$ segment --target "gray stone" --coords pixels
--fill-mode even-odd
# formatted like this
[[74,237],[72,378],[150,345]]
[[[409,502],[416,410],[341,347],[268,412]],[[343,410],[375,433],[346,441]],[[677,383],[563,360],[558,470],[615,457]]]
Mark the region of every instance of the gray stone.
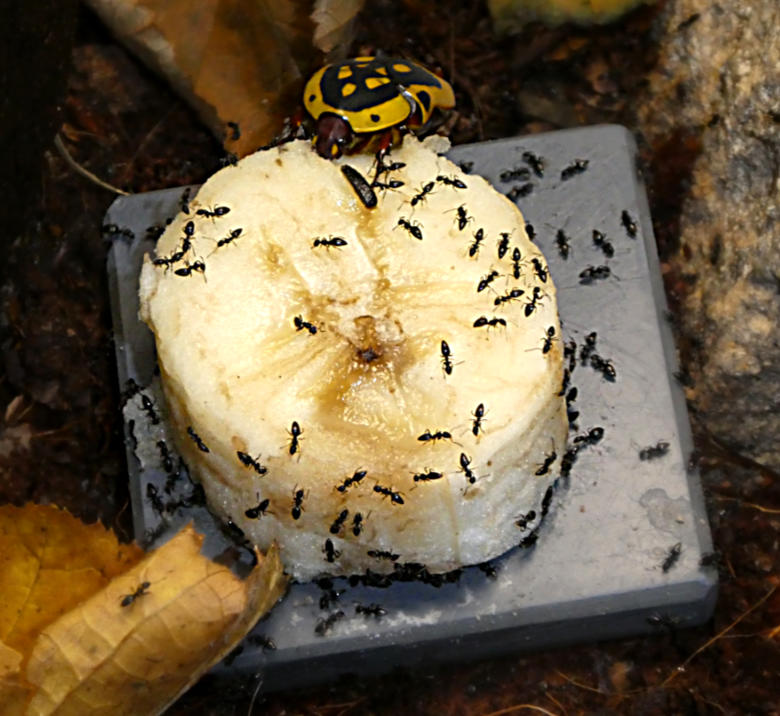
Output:
[[693,0],[670,0],[660,18],[659,58],[637,110],[638,127],[650,147],[659,147],[677,137],[693,137],[701,149],[693,164],[680,219],[680,243],[667,268],[679,291],[682,344],[691,346],[682,355],[695,384],[688,391],[689,401],[704,428],[719,442],[777,470],[780,466],[780,223],[780,4],[775,0],[726,0],[711,4]]

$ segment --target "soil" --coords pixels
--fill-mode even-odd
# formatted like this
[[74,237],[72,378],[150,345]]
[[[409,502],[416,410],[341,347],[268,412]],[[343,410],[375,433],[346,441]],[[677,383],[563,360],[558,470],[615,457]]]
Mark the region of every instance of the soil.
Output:
[[[268,714],[501,714],[513,712],[651,714],[779,713],[780,643],[771,630],[780,626],[778,535],[780,527],[780,476],[720,447],[694,424],[721,585],[715,617],[703,627],[681,630],[662,622],[655,636],[410,672],[399,671],[377,679],[349,679],[312,690],[253,696],[257,682],[227,686],[203,679],[168,712],[172,714],[246,714],[250,708]],[[52,145],[42,156],[43,187],[35,218],[17,238],[7,237],[0,297],[2,304],[2,373],[0,377],[0,503],[57,503],[87,521],[100,520],[128,540],[132,535],[105,265],[110,238],[101,231],[102,218],[115,195],[75,173]],[[457,144],[600,122],[632,123],[632,104],[654,59],[653,21],[660,6],[642,8],[606,28],[530,27],[519,38],[496,38],[484,2],[373,1],[359,19],[351,55],[382,49],[415,57],[453,80],[458,110],[451,122],[450,140]],[[107,182],[133,193],[201,182],[218,168],[225,152],[180,99],[113,40],[90,10],[79,8],[59,132],[77,162]],[[675,267],[669,263],[691,160],[699,149],[695,138],[668,137],[656,146],[642,146],[642,161],[651,189],[651,208],[671,303],[674,307]]]

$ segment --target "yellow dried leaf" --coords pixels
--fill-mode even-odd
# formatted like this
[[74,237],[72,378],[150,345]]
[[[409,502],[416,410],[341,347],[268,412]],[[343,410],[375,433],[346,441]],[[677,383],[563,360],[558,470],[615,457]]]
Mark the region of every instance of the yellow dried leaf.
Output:
[[[313,16],[311,0],[204,0],[194,3],[189,0],[87,0],[93,8],[111,28],[118,38],[168,81],[196,111],[229,151],[242,157],[269,142],[282,131],[284,122],[301,104],[300,94],[306,75],[320,63],[321,49],[329,51],[348,46],[351,34],[351,22],[364,0],[350,0],[346,3],[329,0],[319,0]],[[235,140],[227,122],[239,124],[240,136]]]
[[[30,702],[29,714],[117,714],[158,713],[233,648],[283,593],[287,584],[275,544],[243,583],[227,569],[212,562],[199,553],[203,538],[188,526],[171,540],[42,632],[28,662],[27,677],[38,689]],[[147,581],[149,586],[126,606],[121,606],[125,597],[136,592]]]
[[497,30],[501,32],[511,32],[521,30],[524,24],[535,21],[540,21],[550,25],[556,25],[566,22],[574,22],[582,24],[608,23],[642,3],[650,4],[655,0],[487,0]]
[[23,713],[31,692],[31,686],[25,682],[21,675],[21,670],[22,655],[0,641],[0,716],[15,716]]
[[7,505],[0,508],[0,639],[8,646],[23,654],[28,653],[39,631],[48,624],[103,587],[114,577],[138,562],[144,553],[137,545],[121,545],[114,534],[98,523],[86,525],[64,510],[51,506],[29,504],[21,508]]

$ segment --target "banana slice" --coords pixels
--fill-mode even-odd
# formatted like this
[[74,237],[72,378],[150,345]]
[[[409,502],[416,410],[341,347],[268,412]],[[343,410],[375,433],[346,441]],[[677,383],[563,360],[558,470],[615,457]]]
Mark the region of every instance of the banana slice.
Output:
[[[141,316],[154,332],[169,418],[179,437],[178,445],[194,476],[202,482],[212,509],[239,526],[262,550],[278,539],[287,571],[302,582],[324,572],[335,574],[392,570],[392,561],[421,563],[434,573],[488,560],[517,544],[535,521],[520,519],[539,508],[565,450],[567,423],[561,390],[562,353],[554,287],[541,252],[528,240],[518,208],[477,176],[469,175],[410,136],[378,168],[372,156],[354,156],[335,163],[320,158],[304,140],[256,153],[214,175],[160,238],[155,259],[147,257],[141,275]],[[346,163],[376,185],[377,207],[368,209],[341,168]]]

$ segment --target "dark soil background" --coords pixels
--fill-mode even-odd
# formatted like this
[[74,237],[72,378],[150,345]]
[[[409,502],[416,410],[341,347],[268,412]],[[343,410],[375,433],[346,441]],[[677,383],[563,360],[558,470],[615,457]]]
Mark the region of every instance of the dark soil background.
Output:
[[[56,127],[77,162],[106,181],[133,193],[202,182],[221,165],[222,148],[167,86],[118,45],[89,10],[65,2],[49,12],[48,22],[60,35],[53,57],[69,29],[66,7],[74,10],[75,35],[68,63],[62,61],[61,105],[55,87],[44,88],[28,105],[3,102],[3,147],[13,142],[34,177],[43,176],[39,201],[32,201],[36,187],[6,160],[1,179],[6,200],[3,214],[29,219],[6,234],[0,287],[2,355],[0,366],[0,503],[58,503],[86,521],[100,520],[126,540],[132,537],[105,263],[111,238],[101,232],[102,217],[115,195],[75,173],[55,148],[45,127]],[[559,714],[779,714],[780,647],[769,631],[780,624],[780,599],[778,593],[779,477],[746,459],[719,450],[694,423],[722,586],[714,620],[702,627],[678,631],[672,623],[660,623],[657,636],[394,674],[377,679],[353,679],[311,690],[258,696],[252,704],[255,714],[502,714],[526,711]],[[351,55],[383,49],[439,67],[455,86],[458,103],[450,137],[457,144],[600,122],[619,122],[633,128],[633,109],[655,57],[654,22],[662,6],[641,9],[606,28],[529,27],[521,37],[496,39],[484,2],[373,1],[361,15]],[[658,147],[643,144],[639,138],[670,303],[675,307],[677,220],[697,142],[668,136]],[[247,714],[257,682],[227,686],[205,678],[168,712],[174,714]],[[30,68],[30,46],[18,40],[18,53],[5,52],[4,79]],[[42,127],[46,141],[34,142]]]

